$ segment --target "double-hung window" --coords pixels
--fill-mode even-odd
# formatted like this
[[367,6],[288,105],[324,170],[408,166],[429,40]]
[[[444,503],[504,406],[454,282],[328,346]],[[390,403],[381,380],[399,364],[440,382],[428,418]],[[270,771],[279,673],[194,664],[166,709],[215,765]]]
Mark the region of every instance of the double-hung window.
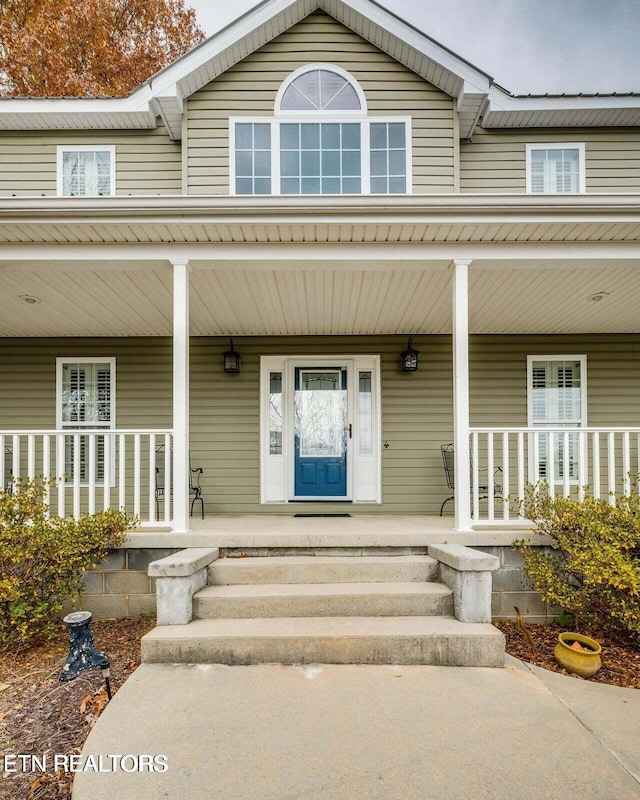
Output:
[[[536,440],[538,464],[537,474],[540,480],[556,483],[565,480],[565,467],[571,482],[577,481],[579,473],[579,451],[578,434],[570,433],[567,437],[561,429],[586,427],[586,356],[528,356],[528,409],[529,427],[542,429],[549,428],[555,429],[553,433],[553,453],[554,473],[552,481],[549,463],[549,434],[536,434]],[[569,449],[565,458],[565,441]]]
[[[96,431],[113,429],[115,425],[115,359],[69,358],[58,358],[57,363],[57,426],[59,430],[69,429],[77,433],[88,429]],[[64,437],[64,464],[60,453],[58,466],[71,482],[75,477],[75,464],[79,464],[80,482],[87,483],[93,473],[96,482],[104,482],[105,446],[105,437],[98,434],[91,443],[88,435],[80,435],[78,439],[70,435]],[[76,440],[80,447],[76,458],[75,445]],[[90,454],[93,450],[93,468]]]
[[115,195],[115,146],[111,145],[81,146],[58,146],[57,155],[57,191],[59,196],[104,196]]
[[527,144],[526,149],[526,188],[528,193],[560,194],[565,193],[584,193],[586,189],[585,184],[585,148],[584,143],[572,144],[558,143],[560,144]]
[[411,120],[406,117],[368,117],[365,96],[357,82],[345,71],[332,65],[314,64],[295,71],[281,86],[276,98],[274,118],[230,118],[230,192],[239,195],[402,194],[411,192]]

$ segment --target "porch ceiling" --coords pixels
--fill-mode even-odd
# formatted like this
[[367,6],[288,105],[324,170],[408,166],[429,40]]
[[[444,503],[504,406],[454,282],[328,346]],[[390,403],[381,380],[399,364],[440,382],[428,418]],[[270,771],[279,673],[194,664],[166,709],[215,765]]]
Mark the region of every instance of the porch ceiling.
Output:
[[[257,265],[247,261],[199,261],[191,273],[191,331],[193,335],[427,334],[451,332],[451,273],[445,261],[431,261],[427,270],[422,262],[322,262],[294,261]],[[172,334],[172,276],[170,264],[157,262],[140,263],[122,268],[122,262],[70,264],[26,263],[0,265],[0,336],[152,336]],[[470,270],[470,331],[475,334],[640,332],[640,260],[595,261],[588,267],[581,261],[558,263],[551,261],[498,262],[485,259],[472,263]],[[41,301],[30,305],[20,296],[36,297]],[[599,292],[603,297],[598,303],[590,299]]]

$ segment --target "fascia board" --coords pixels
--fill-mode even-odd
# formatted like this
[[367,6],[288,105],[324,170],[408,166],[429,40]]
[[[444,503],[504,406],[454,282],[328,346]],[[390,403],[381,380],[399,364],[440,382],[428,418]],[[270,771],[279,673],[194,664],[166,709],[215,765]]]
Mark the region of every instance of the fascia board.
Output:
[[489,103],[488,114],[493,110],[497,111],[518,113],[527,112],[531,113],[555,111],[598,110],[636,108],[640,108],[640,96],[619,96],[615,95],[599,96],[541,97],[511,96],[495,85],[489,90]]

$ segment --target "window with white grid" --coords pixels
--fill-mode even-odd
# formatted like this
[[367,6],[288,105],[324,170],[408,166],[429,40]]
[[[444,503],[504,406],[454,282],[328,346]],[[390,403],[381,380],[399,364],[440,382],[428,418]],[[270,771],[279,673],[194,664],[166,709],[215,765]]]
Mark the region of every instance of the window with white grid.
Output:
[[115,147],[108,145],[103,146],[58,146],[58,194],[62,196],[109,196],[115,194]]
[[[57,416],[59,430],[69,429],[73,431],[111,429],[115,427],[115,359],[89,360],[58,359],[57,394]],[[89,436],[79,436],[79,450],[80,480],[85,483],[90,478],[89,450]],[[75,451],[73,436],[65,436],[64,473],[71,482],[74,478]],[[95,475],[97,481],[104,481],[104,457],[105,437],[97,436],[95,440]]]
[[531,144],[526,147],[527,169],[526,176],[527,192],[532,193],[559,194],[564,193],[585,193],[585,156],[584,143],[579,144]]

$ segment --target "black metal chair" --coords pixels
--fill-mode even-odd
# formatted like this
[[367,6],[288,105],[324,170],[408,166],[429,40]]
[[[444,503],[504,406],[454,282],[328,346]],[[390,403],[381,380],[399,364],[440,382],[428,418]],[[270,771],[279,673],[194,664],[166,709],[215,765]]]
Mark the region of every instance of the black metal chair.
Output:
[[[450,443],[445,445],[441,445],[441,451],[446,479],[449,490],[454,493],[442,503],[440,511],[440,516],[442,516],[445,505],[450,501],[455,500],[455,473],[454,444]],[[482,485],[478,487],[480,495],[478,499],[488,499],[490,490],[489,485]],[[493,485],[493,497],[502,498],[502,486],[494,482]],[[494,471],[494,477],[498,472],[502,473],[502,468],[498,466]],[[473,484],[471,490],[473,500]]]
[[[203,520],[205,515],[204,504],[204,500],[200,483],[200,477],[203,473],[203,467],[192,468],[190,465],[189,480],[189,492],[194,494],[190,508],[190,516],[193,516],[194,504],[199,501],[201,505],[201,516]],[[165,501],[165,490],[164,469],[156,466],[155,494],[156,510],[156,518],[160,519],[160,513],[159,509],[160,503]],[[156,449],[156,453],[164,453],[164,445],[161,445]]]
[[195,468],[190,468],[190,479],[189,486],[190,492],[195,493],[191,503],[190,516],[193,516],[193,510],[196,502],[200,502],[201,506],[201,517],[203,520],[205,516],[204,501],[200,484],[200,477],[203,473],[203,470],[200,466]]

